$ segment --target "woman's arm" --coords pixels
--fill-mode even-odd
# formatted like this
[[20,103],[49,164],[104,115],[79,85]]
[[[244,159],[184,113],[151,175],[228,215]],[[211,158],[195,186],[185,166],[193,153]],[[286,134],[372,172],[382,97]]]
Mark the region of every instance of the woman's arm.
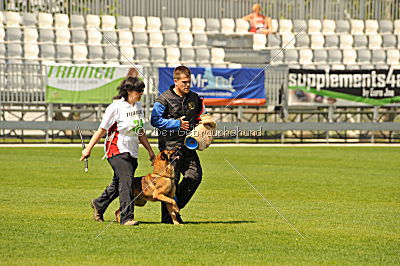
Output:
[[243,17],[242,19],[248,21],[250,21],[252,18],[252,14],[250,14],[248,15]]
[[148,152],[150,158],[148,159],[153,163],[156,157],[150,144],[148,141],[145,130],[142,127],[139,132],[138,138],[140,142],[145,148]]
[[265,24],[266,28],[270,34],[271,32],[272,34],[272,19],[269,17],[265,17]]
[[104,135],[107,131],[105,129],[99,128],[93,135],[89,143],[83,151],[82,149],[82,155],[80,159],[80,161],[83,161],[84,159],[89,157],[92,149],[100,140]]

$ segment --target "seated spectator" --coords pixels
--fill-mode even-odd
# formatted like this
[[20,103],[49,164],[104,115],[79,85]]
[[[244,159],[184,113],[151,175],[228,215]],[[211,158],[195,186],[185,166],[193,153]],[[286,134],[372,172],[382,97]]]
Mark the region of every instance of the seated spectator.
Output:
[[252,6],[253,13],[250,14],[242,18],[245,20],[250,22],[250,27],[249,32],[257,33],[268,34],[272,32],[272,19],[263,15],[260,13],[261,9],[261,5],[260,4],[256,4]]

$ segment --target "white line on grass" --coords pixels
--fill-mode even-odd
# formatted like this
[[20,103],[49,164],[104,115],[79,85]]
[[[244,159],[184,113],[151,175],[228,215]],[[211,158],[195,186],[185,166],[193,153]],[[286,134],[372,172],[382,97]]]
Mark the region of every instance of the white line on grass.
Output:
[[290,221],[274,206],[270,201],[253,186],[238,170],[226,159],[224,159],[243,179],[244,179],[264,200],[265,201],[281,216],[303,239],[305,238]]
[[[396,147],[396,148],[400,147],[400,143],[395,145],[394,143],[390,144],[378,143],[373,144],[369,143],[333,143],[329,144],[325,143],[317,143],[313,144],[309,143],[305,144],[284,144],[270,143],[272,144],[264,143],[219,143],[213,143],[211,147],[255,147],[253,148],[261,147]],[[0,148],[26,148],[33,147],[31,148],[38,147],[59,147],[63,148],[74,147],[81,147],[81,144],[0,144]],[[95,145],[98,147],[102,147],[105,145],[101,143]],[[158,147],[158,144],[151,144],[152,147]]]

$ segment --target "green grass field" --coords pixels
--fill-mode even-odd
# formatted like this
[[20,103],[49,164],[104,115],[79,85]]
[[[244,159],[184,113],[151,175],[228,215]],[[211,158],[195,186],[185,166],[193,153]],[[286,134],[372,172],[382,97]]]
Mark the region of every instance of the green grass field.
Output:
[[[192,200],[181,213],[186,225],[178,226],[160,224],[160,203],[148,203],[144,208],[135,208],[135,218],[143,223],[138,227],[124,227],[113,223],[97,239],[96,237],[113,219],[113,212],[118,206],[118,201],[114,202],[106,214],[106,223],[93,222],[89,201],[100,194],[111,179],[112,171],[107,162],[100,160],[102,148],[95,149],[89,163],[89,173],[84,174],[83,163],[78,161],[80,148],[2,148],[0,154],[0,238],[1,264],[119,264],[166,265],[201,264],[400,264],[400,176],[399,169],[400,149],[395,147],[213,147],[200,153],[204,173],[203,182]],[[306,238],[302,239],[224,160],[228,160],[269,200],[285,215]],[[142,148],[136,175],[145,175],[151,168]]]

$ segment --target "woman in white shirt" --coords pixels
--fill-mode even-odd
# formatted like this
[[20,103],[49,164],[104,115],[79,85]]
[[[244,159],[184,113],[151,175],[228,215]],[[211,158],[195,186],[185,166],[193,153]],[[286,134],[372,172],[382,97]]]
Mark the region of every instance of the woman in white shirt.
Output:
[[143,127],[144,123],[144,109],[139,101],[144,91],[145,85],[141,80],[136,77],[127,77],[118,88],[119,94],[114,99],[113,103],[108,106],[105,113],[99,128],[92,137],[90,142],[82,152],[81,161],[89,157],[92,149],[107,132],[105,144],[105,156],[114,171],[114,176],[111,183],[98,198],[92,200],[91,204],[94,211],[94,220],[104,222],[103,215],[110,203],[119,196],[120,201],[121,219],[121,224],[126,225],[138,225],[138,221],[134,221],[133,184],[133,177],[138,164],[137,160],[138,156],[138,143],[140,142],[147,150],[151,161],[154,161],[155,155],[149,143]]

